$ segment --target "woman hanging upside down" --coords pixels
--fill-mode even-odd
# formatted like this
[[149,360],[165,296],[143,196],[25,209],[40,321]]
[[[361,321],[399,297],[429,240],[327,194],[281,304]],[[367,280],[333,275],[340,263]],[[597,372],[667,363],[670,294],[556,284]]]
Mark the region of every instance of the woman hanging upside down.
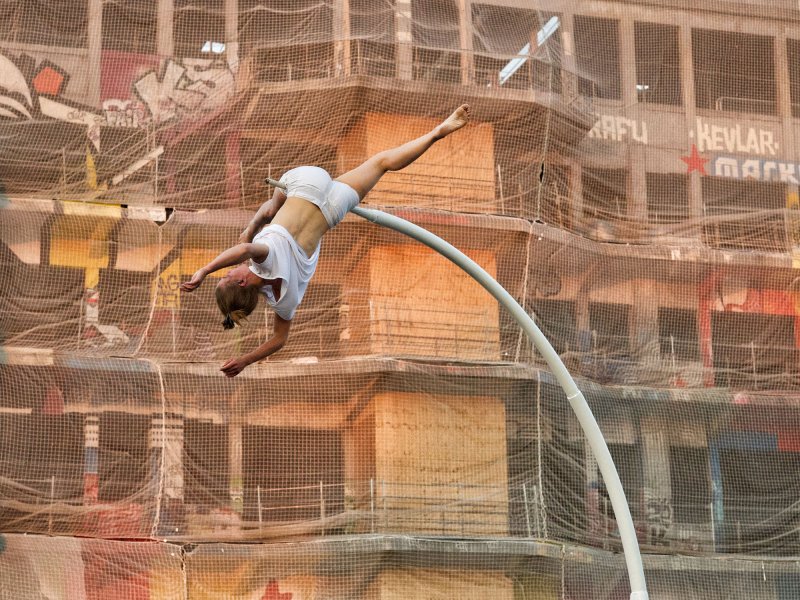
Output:
[[220,367],[226,376],[234,377],[246,367],[280,350],[287,341],[292,318],[316,269],[322,236],[341,221],[349,211],[358,204],[386,172],[405,168],[427,151],[434,143],[464,126],[470,118],[470,107],[464,104],[430,132],[401,146],[378,153],[356,168],[333,180],[325,170],[311,166],[302,166],[286,172],[279,181],[287,187],[285,192],[276,188],[272,198],[261,206],[239,238],[240,243],[226,250],[192,276],[191,280],[181,284],[181,291],[190,292],[197,288],[210,273],[236,265],[219,280],[216,289],[217,305],[224,316],[223,327],[227,330],[239,324],[257,307],[259,295],[264,295],[266,302],[276,313],[273,336],[251,352],[227,361]]

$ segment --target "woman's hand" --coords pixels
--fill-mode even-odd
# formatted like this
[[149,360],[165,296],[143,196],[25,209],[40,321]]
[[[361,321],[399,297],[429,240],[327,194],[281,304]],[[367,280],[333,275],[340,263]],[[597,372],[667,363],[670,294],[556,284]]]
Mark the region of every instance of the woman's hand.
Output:
[[185,292],[190,292],[199,287],[202,282],[206,276],[205,269],[201,269],[196,272],[188,282],[185,282],[180,285],[180,289]]
[[250,363],[245,360],[241,358],[231,359],[223,364],[220,370],[224,373],[226,377],[232,378],[241,373],[243,369],[249,365]]

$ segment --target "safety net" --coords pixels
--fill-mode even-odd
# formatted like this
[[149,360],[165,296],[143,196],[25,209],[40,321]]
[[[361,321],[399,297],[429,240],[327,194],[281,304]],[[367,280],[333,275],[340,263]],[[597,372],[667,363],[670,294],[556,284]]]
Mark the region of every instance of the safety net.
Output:
[[320,166],[337,178],[375,155],[430,132],[459,105],[469,103],[471,120],[402,170],[386,173],[361,203],[423,227],[458,248],[500,283],[535,321],[574,378],[599,425],[623,485],[651,599],[796,599],[800,593],[800,145],[800,8],[788,0],[28,0],[3,0],[0,14],[0,596],[29,599],[467,599],[618,600],[631,594],[620,529],[596,455],[553,372],[509,313],[463,270],[415,240],[351,213],[324,236],[315,273],[281,350],[230,378],[220,368],[271,340],[277,318],[263,300],[242,326],[226,330],[214,296],[223,268],[189,294],[179,284],[233,245],[273,189],[264,182],[301,165]]

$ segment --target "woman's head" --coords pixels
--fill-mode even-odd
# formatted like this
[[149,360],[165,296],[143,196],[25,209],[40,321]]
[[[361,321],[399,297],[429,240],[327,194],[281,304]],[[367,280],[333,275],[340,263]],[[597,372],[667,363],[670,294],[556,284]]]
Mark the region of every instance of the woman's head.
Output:
[[222,324],[225,329],[231,329],[236,325],[240,325],[252,312],[258,304],[259,297],[260,279],[249,271],[246,266],[241,265],[230,271],[220,279],[215,291],[216,300],[219,308],[225,318]]

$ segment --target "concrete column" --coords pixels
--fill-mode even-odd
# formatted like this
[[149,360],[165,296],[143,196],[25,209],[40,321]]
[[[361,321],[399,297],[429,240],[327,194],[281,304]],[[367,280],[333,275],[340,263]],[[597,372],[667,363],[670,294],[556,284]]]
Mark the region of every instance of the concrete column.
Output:
[[233,73],[237,73],[239,64],[238,13],[238,0],[224,0],[225,26],[225,43],[226,45],[225,52],[228,64]]
[[569,186],[570,208],[570,215],[571,229],[575,230],[580,228],[582,219],[583,202],[582,193],[582,168],[579,161],[571,161],[569,164]]
[[610,502],[607,506],[603,506],[600,497],[600,489],[602,484],[597,461],[588,440],[584,441],[585,464],[586,510],[590,534],[602,540],[605,536],[606,520],[607,512],[611,511]]
[[650,543],[660,543],[667,537],[672,526],[674,518],[674,508],[672,503],[669,442],[668,431],[663,418],[648,417],[643,419],[641,423],[642,457],[645,510],[644,516],[648,530],[648,538]]
[[395,25],[397,49],[397,79],[411,80],[413,77],[413,59],[411,17],[411,0],[397,0],[395,7],[396,7]]
[[636,86],[635,51],[634,28],[633,18],[627,17],[619,20],[619,37],[618,42],[619,46],[621,89],[621,97],[624,107],[628,107],[636,105],[638,101]]
[[658,291],[655,287],[653,280],[643,279],[637,279],[634,283],[636,291],[636,302],[632,305],[630,329],[634,334],[633,345],[634,359],[643,367],[651,366],[656,370],[660,359],[660,347],[658,317],[658,308],[659,302]]
[[232,510],[241,516],[243,512],[243,503],[244,491],[242,463],[242,428],[241,424],[232,424],[228,424],[228,442],[229,446],[228,450],[229,470],[229,490]]
[[578,78],[576,74],[577,70],[577,60],[575,55],[574,30],[574,15],[570,12],[564,12],[561,16],[561,37],[563,54],[562,61],[562,94],[566,103],[572,103],[579,95]]
[[156,496],[155,522],[158,526],[153,533],[176,533],[182,525],[180,513],[184,496],[183,449],[183,421],[179,418],[163,417],[159,415],[152,418],[149,441],[151,468],[150,467],[151,488]]
[[[686,119],[686,131],[695,131],[697,114],[692,57],[692,45],[691,26],[684,24],[679,26],[680,77],[682,86],[684,107]],[[689,219],[701,219],[704,215],[704,207],[702,195],[701,174],[694,170],[689,176],[688,194],[689,198]],[[698,228],[694,234],[699,237],[702,231]],[[687,152],[691,149],[686,147]]]
[[174,38],[173,34],[174,26],[174,0],[158,0],[157,15],[157,52],[160,57],[169,58],[174,56]]
[[[638,222],[645,222],[647,217],[646,160],[644,146],[630,139],[628,143],[630,172],[627,193],[628,197],[627,214],[628,218]],[[637,81],[635,62],[636,56],[634,22],[632,18],[626,18],[620,21],[619,31],[620,35],[620,43],[622,99],[624,107],[636,107],[638,100],[636,85]]]
[[97,108],[101,108],[101,85],[102,31],[102,8],[103,0],[88,0],[88,39],[87,76],[88,80],[87,91],[87,104]]
[[242,188],[241,169],[240,141],[241,137],[240,132],[237,128],[228,133],[225,140],[226,176],[226,206],[233,208],[234,207],[241,206],[244,201],[244,196]]
[[[782,154],[787,160],[800,161],[800,154],[796,147],[792,113],[790,85],[790,66],[788,61],[787,38],[783,35],[777,35],[774,42],[776,81],[776,92],[777,110],[782,122],[782,131],[784,142]],[[800,206],[800,195],[797,184],[787,184],[787,208],[796,208],[787,214],[786,227],[789,249],[797,257],[797,247],[800,242],[800,235],[798,231],[798,218],[797,210]]]
[[474,61],[472,28],[472,0],[458,0],[459,16],[459,22],[461,81],[463,85],[472,85],[474,82]]
[[347,75],[351,74],[350,21],[349,0],[334,0],[333,5],[333,30],[334,52],[334,72],[336,76]]

